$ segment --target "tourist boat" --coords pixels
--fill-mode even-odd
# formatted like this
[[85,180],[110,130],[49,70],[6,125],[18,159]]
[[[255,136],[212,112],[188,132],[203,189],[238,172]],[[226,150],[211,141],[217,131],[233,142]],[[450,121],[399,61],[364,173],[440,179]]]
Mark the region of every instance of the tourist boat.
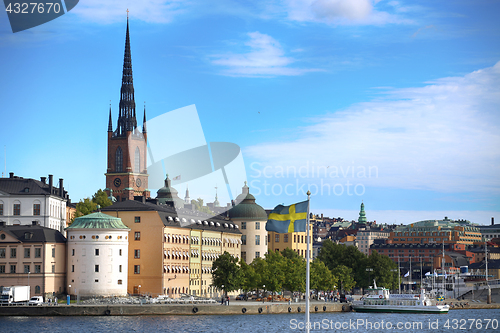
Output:
[[449,305],[440,304],[425,295],[425,289],[421,289],[421,294],[390,294],[388,288],[378,287],[374,283],[374,288],[370,287],[367,294],[359,301],[353,302],[352,307],[356,312],[368,312],[399,313],[448,313],[449,309]]

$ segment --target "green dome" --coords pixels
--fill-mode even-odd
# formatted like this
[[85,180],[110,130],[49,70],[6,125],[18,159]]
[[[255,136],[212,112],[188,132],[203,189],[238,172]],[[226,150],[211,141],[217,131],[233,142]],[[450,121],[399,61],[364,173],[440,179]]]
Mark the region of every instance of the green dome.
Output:
[[76,218],[72,224],[65,229],[130,229],[125,225],[124,225],[121,219],[116,217],[111,216],[100,212],[96,212],[91,214]]
[[245,186],[243,188],[243,193],[237,197],[236,201],[243,199],[240,203],[228,211],[229,217],[231,219],[244,219],[263,220],[267,220],[267,214],[263,208],[259,205],[255,203],[255,197],[248,192],[249,189],[245,182]]

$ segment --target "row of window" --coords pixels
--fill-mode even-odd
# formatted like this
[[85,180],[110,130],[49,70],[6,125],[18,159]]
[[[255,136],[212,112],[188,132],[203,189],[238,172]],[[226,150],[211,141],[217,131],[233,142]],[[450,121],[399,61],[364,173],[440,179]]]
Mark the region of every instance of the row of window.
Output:
[[[96,265],[98,264],[94,265],[94,271],[95,273],[99,273],[100,271],[100,265]],[[85,273],[86,269],[86,265],[82,265],[80,266],[82,274],[83,273]],[[108,265],[108,273],[112,273],[112,265]],[[118,272],[121,273],[122,273],[122,265],[118,265]],[[75,271],[75,265],[71,265],[71,272],[74,273]]]
[[[120,146],[116,149],[115,158],[115,172],[122,172],[123,170],[123,152]],[[135,151],[134,158],[134,167],[133,172],[135,173],[139,173],[140,171],[140,151],[138,147],[137,146]]]
[[[95,248],[94,250],[94,254],[95,256],[99,256],[100,254],[100,250],[99,248]],[[111,256],[113,255],[113,249],[108,249],[108,255]],[[76,249],[71,249],[71,255],[74,256],[75,256],[76,252]],[[82,256],[86,256],[86,249],[84,248],[82,248]],[[122,256],[123,252],[123,250],[121,249],[118,250],[119,256]]]
[[[104,239],[108,240],[112,240],[113,238],[113,236],[111,235],[106,235],[105,234]],[[95,240],[100,239],[100,236],[98,235],[92,235],[91,238]],[[79,239],[86,239],[86,235],[81,235],[80,234]],[[73,235],[68,238],[70,239],[77,239],[77,236]],[[123,236],[119,235],[121,236],[116,236],[116,239],[119,240],[123,239]],[[125,236],[125,240],[126,239],[129,237]]]
[[[23,273],[28,274],[26,273],[41,273],[41,264],[35,264],[34,267],[35,268],[34,272],[31,271],[31,264],[24,264],[24,269]],[[18,273],[17,270],[17,265],[15,264],[11,264],[9,273]],[[0,274],[7,273],[6,269],[7,265],[1,263],[0,268]],[[55,265],[52,265],[52,273],[55,273]]]
[[[13,206],[13,215],[22,215],[20,214],[21,210],[21,204],[19,203],[14,203]],[[33,205],[33,215],[40,215],[40,204],[38,203],[34,204]],[[4,204],[2,203],[0,203],[0,216],[4,215]]]
[[[42,248],[40,247],[35,247],[34,250],[34,258],[41,258],[41,254]],[[10,250],[10,258],[17,258],[17,247],[11,247]],[[31,258],[31,252],[32,254],[31,248],[24,247],[24,258]],[[0,248],[0,259],[5,258],[6,258],[7,248]],[[52,248],[52,257],[55,258],[55,248]]]
[[[241,229],[247,229],[247,222],[241,222]],[[260,222],[255,222],[255,230],[260,230]]]

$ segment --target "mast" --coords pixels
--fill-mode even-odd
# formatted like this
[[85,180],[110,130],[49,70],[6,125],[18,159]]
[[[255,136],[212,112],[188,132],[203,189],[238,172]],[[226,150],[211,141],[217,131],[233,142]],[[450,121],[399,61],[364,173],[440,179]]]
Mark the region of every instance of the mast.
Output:
[[307,190],[308,201],[308,205],[306,221],[306,277],[306,332],[309,333],[310,331],[310,320],[309,307],[310,287],[310,253],[309,249],[310,243],[309,229],[310,229],[309,225],[310,203],[310,198],[311,192]]

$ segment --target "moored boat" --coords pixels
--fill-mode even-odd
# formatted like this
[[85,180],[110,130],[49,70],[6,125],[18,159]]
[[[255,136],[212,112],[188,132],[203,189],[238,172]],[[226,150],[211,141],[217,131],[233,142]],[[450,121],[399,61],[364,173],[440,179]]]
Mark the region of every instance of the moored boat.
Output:
[[376,285],[372,288],[368,288],[368,294],[363,297],[360,301],[353,302],[352,307],[356,312],[360,312],[407,313],[448,313],[449,309],[449,305],[440,304],[425,295],[425,289],[421,290],[420,294],[391,294],[387,288],[377,287]]

